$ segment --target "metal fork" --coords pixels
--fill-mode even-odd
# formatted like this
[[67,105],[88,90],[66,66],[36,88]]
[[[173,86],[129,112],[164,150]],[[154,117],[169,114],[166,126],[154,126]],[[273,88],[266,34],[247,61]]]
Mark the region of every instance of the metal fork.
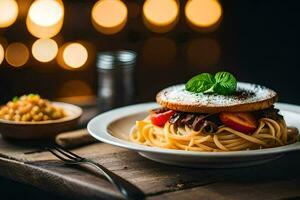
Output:
[[57,146],[54,146],[50,148],[46,148],[46,150],[53,154],[56,157],[63,161],[67,164],[75,165],[79,165],[86,164],[94,167],[100,171],[107,179],[110,182],[129,200],[141,200],[145,199],[145,194],[137,187],[131,183],[114,173],[109,170],[103,166],[93,161],[79,156],[72,152]]

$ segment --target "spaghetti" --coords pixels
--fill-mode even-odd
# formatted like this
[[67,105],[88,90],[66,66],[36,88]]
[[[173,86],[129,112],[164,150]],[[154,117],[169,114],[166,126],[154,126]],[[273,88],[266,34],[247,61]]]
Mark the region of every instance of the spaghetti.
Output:
[[168,122],[162,127],[157,126],[151,123],[149,116],[145,119],[137,122],[130,135],[130,140],[137,143],[149,146],[190,151],[208,151],[212,152],[219,151],[231,151],[250,150],[268,148],[281,146],[294,143],[298,140],[298,130],[295,128],[287,127],[283,119],[277,120],[269,118],[262,118],[258,120],[258,126],[255,132],[251,134],[246,134],[233,129],[224,125],[219,126],[215,133],[207,133],[203,127],[198,132],[186,125],[180,127]]

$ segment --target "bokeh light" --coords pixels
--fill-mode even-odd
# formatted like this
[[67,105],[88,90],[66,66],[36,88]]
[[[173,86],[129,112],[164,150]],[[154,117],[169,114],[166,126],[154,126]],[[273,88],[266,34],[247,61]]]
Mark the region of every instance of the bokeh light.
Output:
[[83,66],[87,61],[88,57],[88,52],[87,50],[82,44],[78,43],[69,43],[71,44],[67,44],[63,49],[62,54],[62,58],[65,65],[71,68],[79,68]]
[[194,29],[200,31],[211,31],[215,30],[218,26],[221,20],[222,14],[222,9],[221,5],[218,0],[189,0],[186,4],[185,9],[185,13],[188,24]]
[[36,0],[31,6],[29,10],[29,17],[35,24],[46,27],[51,26],[57,23],[63,16],[63,9],[58,1],[52,0]]
[[62,1],[56,0],[36,0],[30,7],[26,21],[26,24],[28,29],[30,33],[36,37],[41,38],[50,38],[58,34],[61,29],[63,24],[64,12],[64,7]]
[[14,0],[0,0],[0,28],[4,28],[9,26],[13,24],[16,20],[18,15],[18,11],[19,11],[17,2]]
[[118,0],[99,0],[94,6],[91,14],[92,22],[95,28],[100,32],[104,34],[114,34],[122,30],[126,24],[127,20],[128,11],[126,6],[122,1]]
[[33,44],[32,49],[32,54],[34,58],[41,62],[48,62],[54,59],[56,56],[58,52],[58,46],[56,42],[54,40],[50,39],[39,39]]
[[213,71],[217,65],[219,61],[221,54],[221,49],[219,44],[218,41],[213,38],[209,38],[203,37],[205,38],[200,38],[194,39],[188,42],[187,47],[186,54],[187,52],[187,59],[189,63],[189,64],[193,66],[193,68],[209,71]]
[[176,58],[176,45],[174,41],[166,37],[153,37],[148,39],[147,39],[144,44],[141,58],[144,64],[151,67],[152,68],[161,68],[172,67],[172,63],[175,62]]
[[29,51],[27,47],[24,44],[20,43],[11,43],[7,48],[5,54],[6,61],[12,66],[16,67],[20,67],[22,66],[28,61],[29,57]]
[[177,1],[175,0],[146,0],[143,6],[143,16],[144,22],[147,27],[154,32],[160,33],[164,33],[170,31],[176,24],[178,20],[179,14],[179,5]]
[[3,62],[5,55],[4,49],[2,45],[0,43],[0,64]]

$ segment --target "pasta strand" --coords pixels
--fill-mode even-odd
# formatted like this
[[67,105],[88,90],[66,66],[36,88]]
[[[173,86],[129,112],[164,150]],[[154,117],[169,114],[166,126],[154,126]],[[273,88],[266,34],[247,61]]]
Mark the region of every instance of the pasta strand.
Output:
[[224,125],[218,127],[218,131],[213,135],[209,135],[201,131],[193,131],[189,126],[182,127],[178,127],[168,122],[161,128],[152,124],[148,117],[144,120],[137,122],[130,135],[130,140],[137,143],[149,146],[190,151],[236,151],[256,149],[275,147],[293,143],[297,141],[298,133],[297,129],[287,127],[284,120],[280,120],[276,121],[269,118],[260,118],[257,130],[251,135],[240,132]]

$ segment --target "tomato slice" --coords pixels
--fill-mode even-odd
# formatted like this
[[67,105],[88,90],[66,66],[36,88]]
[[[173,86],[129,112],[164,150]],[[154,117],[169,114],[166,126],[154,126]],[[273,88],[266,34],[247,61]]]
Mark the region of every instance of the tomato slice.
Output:
[[221,112],[219,118],[220,116],[220,119],[224,124],[233,129],[239,131],[243,133],[253,133],[256,129],[258,125],[258,123],[254,116],[249,112],[238,112],[234,113],[226,112]]
[[152,123],[153,124],[157,126],[161,126],[161,127],[165,125],[165,123],[169,120],[171,116],[175,114],[175,111],[171,110],[161,113],[157,113],[159,114],[154,113],[150,115],[150,119]]

